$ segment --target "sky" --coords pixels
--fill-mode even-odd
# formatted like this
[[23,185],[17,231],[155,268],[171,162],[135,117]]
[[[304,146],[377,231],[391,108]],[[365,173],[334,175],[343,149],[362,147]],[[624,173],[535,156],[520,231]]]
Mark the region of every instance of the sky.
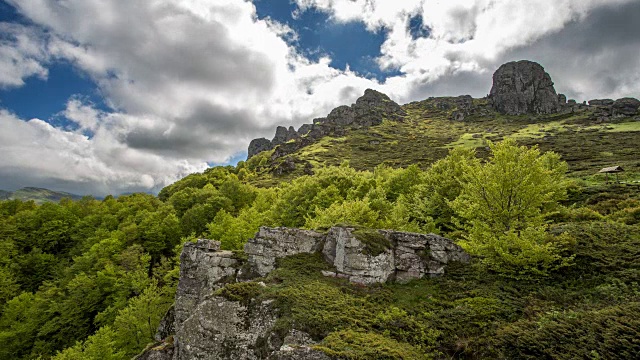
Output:
[[0,189],[9,190],[31,186],[98,196],[141,191],[153,193],[188,174],[221,164],[234,164],[246,158],[248,142],[257,137],[272,138],[277,125],[298,127],[340,105],[353,103],[369,87],[383,92],[400,104],[436,96],[470,95],[483,98],[490,90],[492,73],[504,62],[526,59],[540,62],[551,75],[558,92],[580,101],[598,98],[640,97],[640,0],[345,0],[109,0],[0,0]]

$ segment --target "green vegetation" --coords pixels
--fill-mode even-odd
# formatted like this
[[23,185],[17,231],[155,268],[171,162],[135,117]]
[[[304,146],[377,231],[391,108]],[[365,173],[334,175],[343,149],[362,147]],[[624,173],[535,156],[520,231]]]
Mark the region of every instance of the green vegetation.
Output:
[[364,253],[374,256],[377,256],[381,254],[392,247],[391,243],[386,238],[386,237],[375,230],[360,228],[362,229],[356,229],[353,233],[354,237],[360,241],[364,246]]
[[[239,251],[261,226],[284,226],[323,230],[337,224],[351,225],[371,255],[381,254],[390,245],[374,229],[392,229],[425,233],[434,232],[452,238],[474,255],[470,265],[451,264],[445,277],[423,279],[404,284],[385,284],[361,288],[342,279],[322,277],[320,270],[332,270],[319,253],[280,259],[276,270],[255,282],[229,284],[217,292],[224,298],[250,304],[255,299],[273,299],[279,310],[278,330],[294,328],[307,332],[318,342],[317,348],[331,355],[346,359],[503,358],[637,358],[640,353],[637,313],[640,300],[640,200],[637,122],[622,118],[606,124],[595,124],[588,111],[550,117],[509,117],[491,113],[458,121],[449,120],[450,114],[427,100],[404,106],[410,117],[403,122],[384,121],[381,126],[355,130],[340,138],[328,137],[291,155],[296,161],[296,170],[278,177],[273,170],[282,159],[271,162],[272,152],[265,152],[235,166],[217,167],[187,177],[163,189],[158,196],[137,194],[99,200],[87,198],[38,205],[35,201],[5,200],[0,202],[0,359],[130,359],[152,342],[157,325],[173,301],[178,275],[181,244],[200,236],[220,240],[224,249]],[[596,171],[608,165],[622,165],[626,170],[619,183],[608,183]],[[302,166],[306,160],[313,165],[314,175],[305,175]]]

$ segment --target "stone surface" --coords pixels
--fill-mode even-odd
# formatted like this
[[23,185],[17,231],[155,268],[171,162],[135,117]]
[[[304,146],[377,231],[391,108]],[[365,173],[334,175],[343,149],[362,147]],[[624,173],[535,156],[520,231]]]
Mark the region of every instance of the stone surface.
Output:
[[468,262],[470,259],[469,255],[457,245],[450,240],[440,236],[432,234],[421,234],[393,231],[382,231],[391,242],[395,244],[395,280],[399,282],[403,282],[428,276],[438,276],[443,275],[446,266],[450,261]]
[[363,284],[383,283],[391,279],[395,273],[393,249],[387,249],[376,256],[367,254],[364,250],[364,244],[357,239],[353,234],[351,228],[335,227],[329,230],[323,252],[325,259],[336,267],[337,273],[345,275],[351,282]]
[[364,284],[380,283],[392,280],[403,282],[428,276],[438,276],[443,274],[447,264],[452,261],[469,262],[470,256],[450,240],[433,234],[428,235],[394,231],[378,230],[392,244],[392,248],[385,251],[377,256],[367,255],[363,250],[364,246],[354,235],[351,228],[335,227],[328,232],[323,252],[325,259],[336,267],[336,272],[327,272],[322,275],[336,277],[346,277],[352,282]]
[[623,98],[616,100],[612,106],[612,116],[633,116],[639,113],[640,104],[640,100],[633,98]]
[[589,100],[588,103],[591,106],[610,106],[614,104],[614,100],[610,99],[592,99],[594,100]]
[[266,151],[273,149],[273,145],[272,145],[271,141],[265,138],[257,138],[259,139],[254,139],[250,142],[248,150],[248,159],[261,152]]
[[292,126],[288,128],[281,126],[277,126],[276,133],[274,137],[271,142],[272,146],[274,147],[278,145],[282,144],[299,137],[298,133],[295,130]]
[[520,61],[503,64],[493,75],[493,85],[489,95],[489,99],[495,110],[501,113],[510,115],[533,114],[548,114],[557,112],[559,108],[559,100],[550,76],[541,65],[530,61]]
[[253,302],[246,306],[234,301],[230,301],[221,297],[214,296],[203,300],[193,311],[176,332],[175,349],[175,360],[201,359],[205,360],[224,359],[263,359],[281,347],[279,341],[273,338],[272,329],[277,319],[272,301]]
[[290,173],[296,170],[296,166],[295,162],[292,157],[286,157],[280,164],[273,169],[273,173],[277,175],[281,175]]
[[244,250],[248,258],[248,263],[257,274],[264,276],[275,269],[276,259],[292,255],[303,253],[311,253],[319,251],[322,247],[324,243],[324,235],[313,231],[287,228],[273,228],[261,227],[255,237],[249,240],[245,245]]
[[558,101],[560,106],[562,106],[566,105],[567,101],[567,99],[566,95],[562,94],[558,94]]
[[185,243],[181,256],[180,277],[176,293],[175,312],[175,325],[176,329],[188,317],[190,313],[202,300],[206,296],[226,283],[235,280],[238,270],[242,264],[231,251],[218,251],[220,243],[216,241],[200,239],[197,243]]

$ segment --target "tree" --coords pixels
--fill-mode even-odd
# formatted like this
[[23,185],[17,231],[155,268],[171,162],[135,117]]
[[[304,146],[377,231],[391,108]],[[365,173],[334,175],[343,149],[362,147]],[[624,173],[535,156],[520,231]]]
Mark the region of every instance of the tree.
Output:
[[566,186],[565,173],[567,169],[566,163],[562,162],[557,154],[550,152],[543,154],[536,148],[518,147],[514,140],[506,140],[500,143],[489,143],[492,156],[484,165],[478,160],[469,161],[465,166],[462,174],[459,178],[462,185],[461,195],[451,203],[457,215],[465,221],[468,235],[461,245],[472,254],[480,256],[482,263],[491,269],[512,277],[523,278],[532,275],[545,275],[551,269],[567,265],[570,258],[564,258],[561,254],[570,240],[567,236],[552,236],[546,232],[545,214],[552,210],[566,194]]
[[410,221],[421,227],[435,225],[440,231],[451,231],[456,229],[453,219],[454,212],[449,203],[456,199],[462,191],[462,185],[460,179],[468,164],[475,158],[472,150],[461,148],[454,148],[446,158],[437,161],[424,173],[422,183],[418,185],[400,201],[406,207]]

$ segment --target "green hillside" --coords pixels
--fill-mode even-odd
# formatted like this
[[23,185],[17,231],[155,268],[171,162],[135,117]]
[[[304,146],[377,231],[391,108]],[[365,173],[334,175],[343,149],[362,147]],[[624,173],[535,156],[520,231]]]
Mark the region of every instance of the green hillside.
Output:
[[7,199],[15,199],[23,201],[27,201],[32,200],[39,204],[47,202],[58,202],[64,198],[75,200],[79,200],[82,196],[77,195],[65,192],[55,191],[47,189],[42,188],[30,187],[26,187],[12,192],[7,192]]
[[[556,151],[569,165],[569,176],[591,182],[599,182],[605,176],[595,174],[603,167],[618,165],[626,170],[623,180],[627,182],[640,181],[640,159],[636,150],[640,132],[640,121],[635,117],[621,117],[605,122],[597,121],[599,109],[588,108],[580,109],[565,114],[508,116],[500,114],[487,107],[485,99],[474,99],[474,103],[482,107],[483,115],[472,115],[461,121],[451,120],[458,107],[443,110],[439,104],[452,103],[454,98],[436,98],[408,104],[403,106],[408,115],[403,122],[384,121],[382,125],[350,131],[346,135],[334,137],[328,136],[318,142],[297,151],[288,156],[297,164],[296,169],[283,176],[273,176],[274,169],[288,157],[281,158],[274,162],[268,161],[266,166],[259,170],[256,183],[272,184],[304,174],[304,166],[307,162],[316,167],[337,165],[346,160],[357,170],[370,170],[380,164],[396,167],[405,167],[415,164],[424,169],[437,160],[445,157],[451,148],[460,147],[475,149],[480,157],[486,156],[487,141],[498,141],[511,137],[523,145],[532,146],[537,145],[542,151]],[[270,153],[264,153],[258,156],[269,158]]]
[[[273,300],[278,309],[277,336],[294,329],[306,332],[316,343],[314,348],[335,359],[631,359],[640,357],[640,287],[640,159],[637,155],[640,131],[637,115],[601,118],[601,109],[584,106],[550,115],[507,116],[495,112],[484,99],[473,99],[473,108],[459,109],[454,98],[434,98],[402,106],[405,115],[368,126],[331,127],[323,136],[292,138],[235,166],[217,167],[189,176],[165,188],[157,195],[133,194],[96,200],[91,198],[38,205],[21,199],[0,201],[0,359],[130,359],[146,348],[172,347],[174,337],[168,336],[160,347],[154,338],[159,323],[173,302],[180,275],[180,255],[183,243],[201,238],[216,239],[239,260],[245,257],[243,246],[261,226],[306,228],[321,231],[339,223],[357,227],[362,234],[372,234],[366,229],[390,229],[422,233],[436,233],[452,239],[472,255],[471,264],[452,264],[443,277],[418,279],[405,284],[388,283],[364,287],[339,278],[322,276],[320,270],[331,270],[318,254],[282,258],[274,272],[250,282],[230,283],[215,294],[249,305],[258,300]],[[622,165],[619,183],[597,173],[602,167]],[[54,195],[39,190],[25,191],[49,199]]]

